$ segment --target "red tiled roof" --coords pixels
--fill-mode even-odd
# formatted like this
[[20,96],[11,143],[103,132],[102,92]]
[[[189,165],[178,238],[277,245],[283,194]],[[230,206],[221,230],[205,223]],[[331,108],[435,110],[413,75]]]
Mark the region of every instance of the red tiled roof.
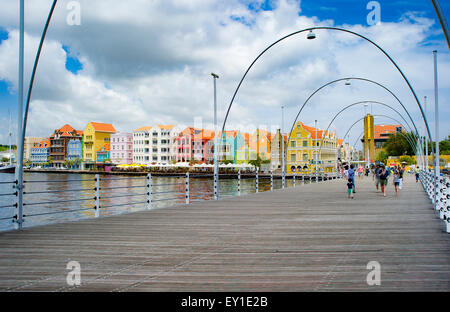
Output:
[[383,139],[388,137],[386,136],[381,136],[381,134],[387,134],[385,133],[392,134],[396,133],[396,128],[398,127],[402,127],[402,131],[404,131],[402,125],[374,125],[374,138],[377,139]]
[[95,131],[101,132],[105,132],[114,133],[116,132],[116,130],[112,124],[100,123],[95,122],[91,122],[92,126],[94,127]]
[[160,125],[158,124],[157,126],[162,129],[166,130],[170,130],[174,127],[176,126],[172,125]]
[[151,129],[153,127],[149,126],[144,126],[137,129],[133,131],[136,131],[134,132],[143,131],[147,131]]
[[74,132],[79,136],[81,136],[83,132],[84,131],[79,130],[75,130],[74,128],[67,124],[64,125],[64,126],[59,129],[56,129],[50,138],[54,138],[55,134],[55,133],[59,132],[62,137],[64,137],[73,136],[73,132]]

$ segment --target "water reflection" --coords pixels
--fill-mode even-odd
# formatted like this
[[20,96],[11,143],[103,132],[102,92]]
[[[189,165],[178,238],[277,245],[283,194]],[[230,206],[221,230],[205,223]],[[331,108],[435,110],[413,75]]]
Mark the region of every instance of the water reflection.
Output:
[[[24,176],[25,183],[24,206],[24,227],[34,226],[44,224],[91,218],[95,216],[95,176],[90,174],[40,173],[26,172]],[[130,177],[122,176],[101,176],[100,191],[100,216],[108,216],[147,209],[147,178],[143,176]],[[185,204],[185,177],[164,177],[152,176],[152,208],[160,208],[177,205]],[[190,202],[214,199],[214,187],[212,177],[192,177],[190,181]],[[219,185],[220,198],[238,195],[238,180],[221,178]],[[255,193],[256,179],[252,177],[243,177],[241,181],[241,195]],[[16,207],[5,207],[0,209],[0,219],[12,217],[16,214]],[[259,178],[259,192],[270,191],[270,178]],[[0,196],[0,207],[15,204],[16,196]],[[12,229],[13,225],[12,220],[0,220],[0,231]],[[11,184],[0,184],[0,194],[11,193],[15,192]],[[0,182],[11,182],[15,179],[14,174],[1,173]],[[281,180],[277,179],[273,181],[274,190],[281,188]],[[286,180],[286,187],[293,187],[292,180]],[[302,181],[298,179],[296,184],[300,185]]]

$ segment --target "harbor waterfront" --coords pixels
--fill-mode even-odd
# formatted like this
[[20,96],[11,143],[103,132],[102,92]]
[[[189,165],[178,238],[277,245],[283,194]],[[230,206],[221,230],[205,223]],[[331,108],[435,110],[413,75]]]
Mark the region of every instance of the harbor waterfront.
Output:
[[[51,223],[64,222],[94,217],[94,205],[95,189],[94,172],[86,173],[75,173],[71,171],[63,172],[54,172],[25,172],[24,178],[26,182],[24,215],[30,215],[25,218],[24,228]],[[111,188],[101,192],[101,203],[100,216],[109,216],[129,212],[134,212],[147,209],[146,201],[147,195],[145,187],[147,173],[109,173],[100,174],[101,188]],[[167,173],[152,173],[153,193],[154,191],[152,209],[167,207],[185,203],[185,176],[179,173],[169,177]],[[213,180],[210,175],[192,174],[190,181],[190,201],[205,200],[213,199]],[[11,206],[16,203],[14,184],[2,184],[2,182],[11,182],[15,179],[14,174],[0,174],[0,194],[12,194],[10,195],[0,196],[0,207]],[[237,196],[238,192],[236,174],[225,174],[220,176],[219,191],[220,197]],[[10,230],[14,229],[14,223],[10,220],[3,219],[16,215],[16,207],[0,208],[0,231]],[[255,193],[255,174],[242,174],[241,189],[241,194]],[[259,192],[270,190],[270,175],[259,175]],[[273,189],[281,188],[281,181],[279,176],[274,176]],[[291,186],[293,182],[288,180],[287,187]],[[81,209],[87,210],[69,212],[69,211]],[[70,202],[56,203],[60,201],[68,201]],[[305,183],[309,183],[308,176]],[[44,203],[37,205],[33,203]],[[110,198],[114,196],[122,196]]]

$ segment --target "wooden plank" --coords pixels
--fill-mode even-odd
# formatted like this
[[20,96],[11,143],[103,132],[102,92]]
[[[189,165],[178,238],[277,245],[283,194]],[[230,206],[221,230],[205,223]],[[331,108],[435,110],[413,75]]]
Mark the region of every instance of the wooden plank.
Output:
[[[357,180],[357,192],[353,200],[347,199],[345,181],[340,180],[302,185],[292,188],[188,205],[116,216],[38,227],[17,232],[0,233],[0,291],[325,291],[450,291],[450,236],[444,232],[444,225],[435,215],[431,205],[420,185],[416,184],[412,176],[407,176],[399,198],[395,198],[391,184],[386,199],[377,194],[371,178]],[[66,265],[71,259],[81,263],[81,287],[68,286],[66,282]],[[368,272],[366,266],[369,261],[378,261],[381,266],[381,286],[367,286],[366,279]]]

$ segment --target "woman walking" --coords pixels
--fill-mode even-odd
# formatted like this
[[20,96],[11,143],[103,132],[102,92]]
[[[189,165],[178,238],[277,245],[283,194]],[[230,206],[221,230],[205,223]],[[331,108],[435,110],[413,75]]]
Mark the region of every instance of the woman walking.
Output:
[[401,180],[400,175],[400,171],[399,169],[395,169],[394,172],[393,185],[394,185],[396,197],[398,197],[399,188]]

